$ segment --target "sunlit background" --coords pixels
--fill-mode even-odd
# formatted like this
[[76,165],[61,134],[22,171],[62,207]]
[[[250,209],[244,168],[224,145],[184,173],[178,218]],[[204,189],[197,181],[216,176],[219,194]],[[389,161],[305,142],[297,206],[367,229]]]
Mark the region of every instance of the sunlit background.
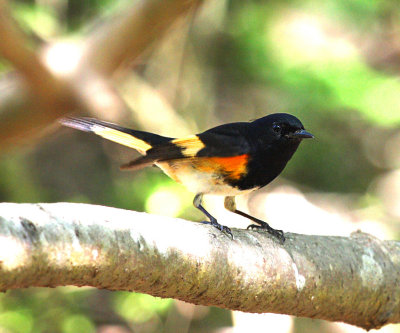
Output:
[[[113,78],[117,89],[132,110],[131,120],[117,114],[95,115],[127,126],[171,136],[185,135],[227,122],[251,120],[275,112],[286,112],[296,115],[316,138],[303,143],[279,179],[266,188],[237,200],[239,208],[268,221],[273,227],[297,233],[331,235],[347,235],[359,229],[383,239],[398,239],[400,227],[400,7],[397,0],[335,0],[271,1],[209,0],[194,17],[186,17],[140,61]],[[192,194],[153,168],[134,173],[123,173],[117,168],[137,155],[128,149],[87,134],[60,127],[53,134],[28,147],[17,147],[0,160],[0,201],[21,202],[87,202],[200,221],[202,215],[192,207]],[[119,333],[134,332],[363,332],[357,328],[347,325],[279,315],[254,315],[198,306],[136,293],[99,291],[91,288],[65,287],[53,289],[35,289],[12,291],[0,295],[0,332],[84,332]],[[44,58],[55,72],[63,73],[73,71],[85,46],[76,42],[90,27],[103,24],[109,15],[127,5],[130,1],[90,0],[22,0],[11,2],[14,16],[23,27],[46,40],[64,39],[45,53]],[[223,224],[243,228],[249,222],[224,210],[222,198],[209,196],[205,201],[207,207]],[[100,104],[113,103],[105,96],[98,94],[95,101]],[[389,325],[380,332],[400,332],[400,326]],[[11,68],[0,59],[0,71],[7,72]]]

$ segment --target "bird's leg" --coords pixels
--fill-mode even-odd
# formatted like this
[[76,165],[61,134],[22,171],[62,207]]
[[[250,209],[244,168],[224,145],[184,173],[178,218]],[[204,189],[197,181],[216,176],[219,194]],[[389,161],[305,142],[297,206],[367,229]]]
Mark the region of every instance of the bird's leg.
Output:
[[247,227],[247,229],[263,229],[267,230],[268,233],[277,238],[281,243],[285,243],[285,238],[284,234],[282,230],[276,230],[269,226],[269,224],[263,221],[252,216],[241,211],[236,209],[235,197],[231,196],[226,196],[224,201],[224,205],[226,209],[232,212],[247,218],[254,222],[258,224],[259,225],[252,224]]
[[195,197],[193,201],[193,205],[198,209],[204,214],[205,214],[209,221],[204,221],[201,223],[208,224],[209,224],[213,226],[221,231],[225,231],[228,234],[233,238],[233,233],[232,235],[231,229],[218,223],[217,221],[202,205],[203,194],[199,192]]

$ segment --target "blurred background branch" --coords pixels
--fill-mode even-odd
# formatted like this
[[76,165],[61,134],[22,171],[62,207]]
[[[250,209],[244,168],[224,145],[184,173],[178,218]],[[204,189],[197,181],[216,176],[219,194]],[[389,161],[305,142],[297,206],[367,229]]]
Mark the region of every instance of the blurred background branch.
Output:
[[[3,77],[3,85],[11,87],[0,105],[0,147],[5,147],[16,140],[29,141],[33,134],[37,134],[67,112],[78,111],[109,119],[126,117],[130,114],[124,102],[115,91],[108,78],[123,64],[129,65],[158,39],[163,36],[177,19],[197,7],[201,1],[169,1],[157,0],[139,1],[120,12],[91,32],[85,41],[63,42],[49,42],[34,50],[29,46],[29,39],[16,24],[10,14],[6,1],[2,0],[0,4],[0,54],[14,66],[18,73],[18,79],[14,76]],[[23,98],[23,102],[18,104],[12,101]],[[99,96],[103,97],[99,103]]]
[[287,234],[287,240],[283,246],[279,245],[265,233],[234,230],[234,240],[209,226],[112,208],[79,204],[12,204],[2,203],[0,207],[1,216],[0,235],[0,291],[31,286],[50,287],[70,285],[143,292],[156,296],[177,298],[187,302],[249,312],[271,312],[346,322],[366,329],[379,328],[384,324],[400,322],[400,272],[400,243],[393,241],[381,241],[367,234],[356,233],[350,238]]

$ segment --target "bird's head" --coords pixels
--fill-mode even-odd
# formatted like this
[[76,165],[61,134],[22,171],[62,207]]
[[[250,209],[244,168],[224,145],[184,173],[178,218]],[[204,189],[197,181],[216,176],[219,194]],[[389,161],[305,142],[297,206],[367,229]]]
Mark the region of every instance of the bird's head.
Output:
[[303,125],[299,119],[292,115],[284,113],[275,113],[256,120],[253,122],[257,129],[258,129],[263,133],[262,136],[266,141],[273,142],[279,141],[279,142],[291,144],[292,143],[298,145],[302,139],[313,138],[315,137],[312,134],[305,130]]

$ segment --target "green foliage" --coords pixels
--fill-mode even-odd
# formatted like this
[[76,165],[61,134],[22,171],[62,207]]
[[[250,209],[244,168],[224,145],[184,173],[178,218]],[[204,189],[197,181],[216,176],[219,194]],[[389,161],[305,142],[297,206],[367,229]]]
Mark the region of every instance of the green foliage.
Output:
[[62,328],[63,333],[74,333],[76,332],[89,333],[96,332],[95,327],[91,321],[86,317],[81,315],[72,315],[65,319],[63,323]]
[[120,293],[115,293],[114,301],[114,305],[117,312],[124,318],[129,321],[133,321],[135,323],[142,323],[146,322],[150,320],[156,316],[165,314],[168,310],[172,303],[172,299],[158,299],[155,302],[155,298],[149,295],[143,294],[139,294],[123,292],[118,292]]
[[20,308],[16,311],[5,311],[0,314],[0,327],[9,331],[19,333],[27,333],[32,332],[33,320],[32,316],[29,309]]
[[57,14],[54,8],[47,6],[43,6],[36,4],[14,2],[12,7],[14,16],[22,28],[28,31],[32,31],[39,35],[47,38],[55,35],[55,34],[60,32],[60,26],[56,16]]

